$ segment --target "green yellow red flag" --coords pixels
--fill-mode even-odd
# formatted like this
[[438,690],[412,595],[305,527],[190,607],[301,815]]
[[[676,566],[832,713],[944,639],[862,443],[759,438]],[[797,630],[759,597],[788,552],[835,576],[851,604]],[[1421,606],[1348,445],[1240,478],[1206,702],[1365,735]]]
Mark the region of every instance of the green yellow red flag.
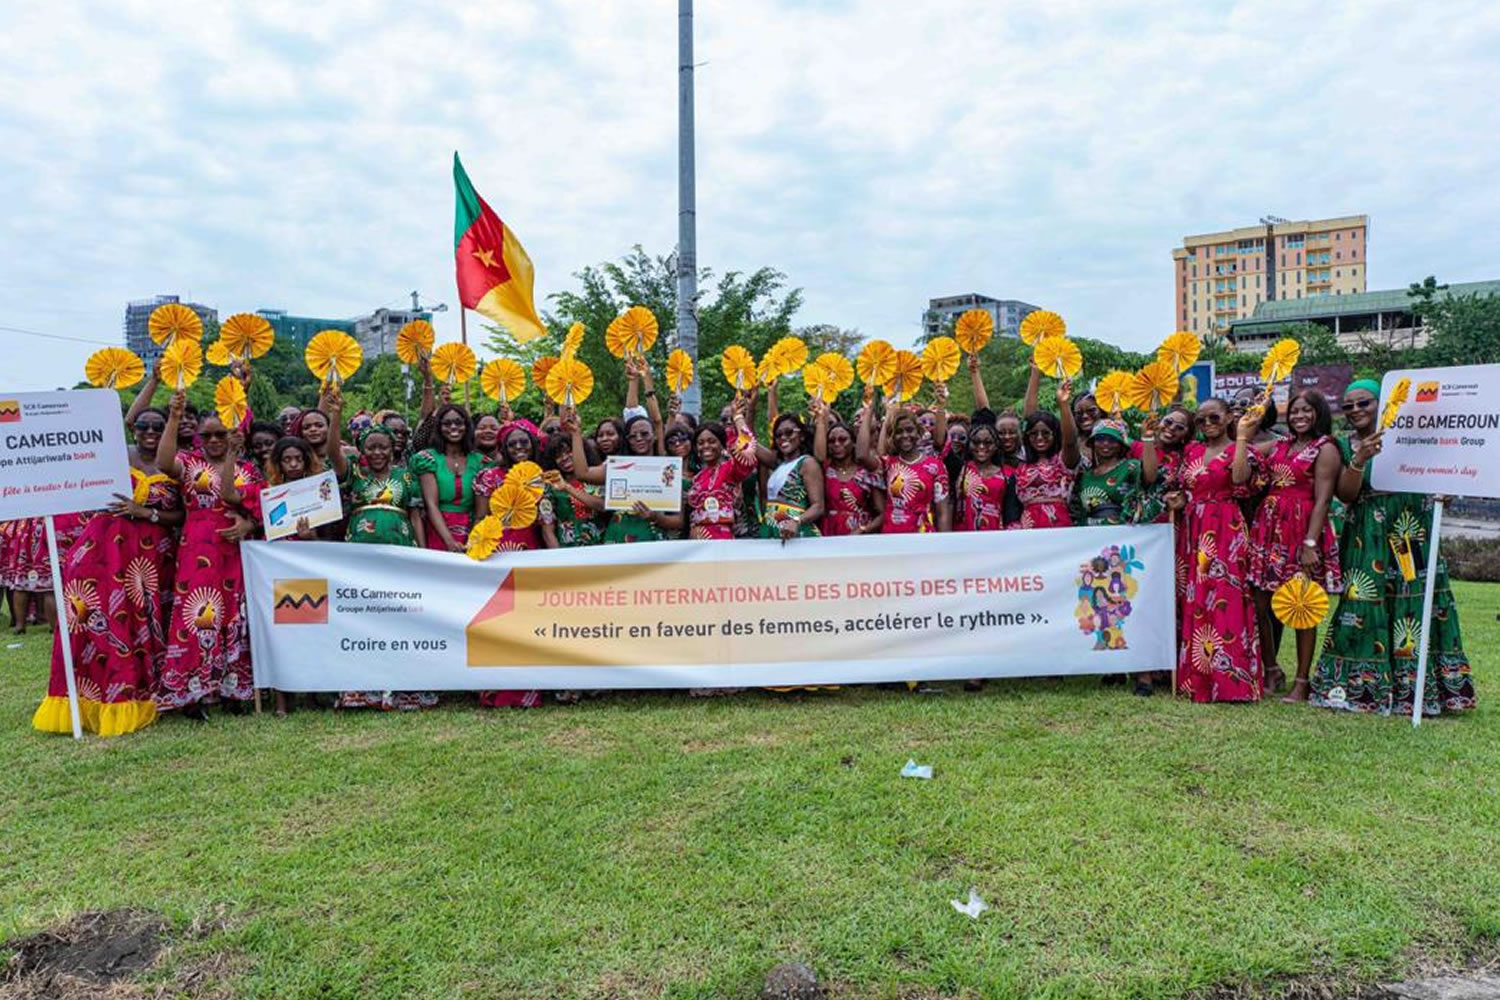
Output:
[[545,329],[536,311],[533,297],[534,275],[532,263],[516,236],[475,191],[455,151],[453,168],[456,196],[455,244],[456,279],[461,306],[474,310],[502,325],[521,343],[543,336]]

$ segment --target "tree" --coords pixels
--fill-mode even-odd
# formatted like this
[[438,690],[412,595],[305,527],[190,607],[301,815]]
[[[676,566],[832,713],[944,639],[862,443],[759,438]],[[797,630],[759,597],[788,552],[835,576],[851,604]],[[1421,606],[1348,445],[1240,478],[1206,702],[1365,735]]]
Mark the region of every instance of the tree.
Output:
[[1299,363],[1317,365],[1347,363],[1351,360],[1350,353],[1341,345],[1333,332],[1326,327],[1315,323],[1304,322],[1282,326],[1282,337],[1297,340],[1301,349]]
[[1419,302],[1413,307],[1431,333],[1427,345],[1416,353],[1424,366],[1473,365],[1500,361],[1500,295],[1466,294]]

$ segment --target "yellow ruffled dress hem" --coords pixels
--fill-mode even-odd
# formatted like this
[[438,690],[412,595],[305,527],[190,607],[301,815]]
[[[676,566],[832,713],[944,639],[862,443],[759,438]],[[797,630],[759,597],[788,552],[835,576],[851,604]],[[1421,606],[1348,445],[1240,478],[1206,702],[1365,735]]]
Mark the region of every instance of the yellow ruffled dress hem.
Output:
[[[108,704],[85,698],[79,698],[80,718],[83,729],[103,737],[122,735],[142,729],[154,722],[158,715],[155,703],[149,700],[112,703]],[[33,717],[33,728],[43,732],[71,734],[72,726],[67,697],[48,695],[42,702]]]

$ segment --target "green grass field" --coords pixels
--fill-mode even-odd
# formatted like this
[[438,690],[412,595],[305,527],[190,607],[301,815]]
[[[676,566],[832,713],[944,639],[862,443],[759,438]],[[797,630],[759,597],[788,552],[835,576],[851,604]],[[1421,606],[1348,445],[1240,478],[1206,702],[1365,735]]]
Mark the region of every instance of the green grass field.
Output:
[[[302,711],[287,719],[215,717],[204,727],[173,718],[131,737],[81,742],[33,733],[28,720],[45,686],[50,640],[39,632],[0,656],[0,940],[46,927],[78,911],[135,905],[160,912],[181,927],[223,912],[225,929],[170,953],[159,977],[207,952],[225,956],[230,996],[753,998],[768,967],[784,959],[810,962],[836,997],[1177,998],[1216,984],[1273,983],[1304,973],[1350,982],[1397,974],[1419,961],[1457,960],[1500,937],[1500,631],[1500,586],[1457,585],[1482,707],[1473,715],[1423,725],[1282,706],[1199,706],[1099,687],[1097,680],[993,682],[984,693],[925,696],[858,688],[827,696],[754,693],[722,700],[631,693],[527,712],[476,710],[465,696],[423,715]],[[994,908],[974,922],[948,906],[973,885]],[[898,778],[907,757],[935,765],[935,781]]]

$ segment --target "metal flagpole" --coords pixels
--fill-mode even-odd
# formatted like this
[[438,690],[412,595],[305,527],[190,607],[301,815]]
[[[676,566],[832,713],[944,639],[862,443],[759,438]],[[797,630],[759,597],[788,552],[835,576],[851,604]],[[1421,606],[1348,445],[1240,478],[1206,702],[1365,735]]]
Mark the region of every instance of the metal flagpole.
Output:
[[73,736],[77,741],[82,739],[80,711],[70,637],[69,610],[64,595],[62,571],[56,539],[54,516],[48,513],[45,518],[45,532],[52,569],[52,584],[57,617],[57,627],[60,631],[59,644],[62,651]]
[[[679,0],[679,227],[677,273],[677,345],[691,358],[696,369],[698,362],[698,331],[696,313],[696,239],[693,50],[693,0]],[[682,396],[682,411],[698,417],[701,409],[701,376],[684,390]]]
[[1434,597],[1440,545],[1440,532],[1444,501],[1435,498],[1433,506],[1433,518],[1428,540],[1427,577],[1425,583],[1419,643],[1417,672],[1413,694],[1412,723],[1414,727],[1420,727],[1424,701]]

